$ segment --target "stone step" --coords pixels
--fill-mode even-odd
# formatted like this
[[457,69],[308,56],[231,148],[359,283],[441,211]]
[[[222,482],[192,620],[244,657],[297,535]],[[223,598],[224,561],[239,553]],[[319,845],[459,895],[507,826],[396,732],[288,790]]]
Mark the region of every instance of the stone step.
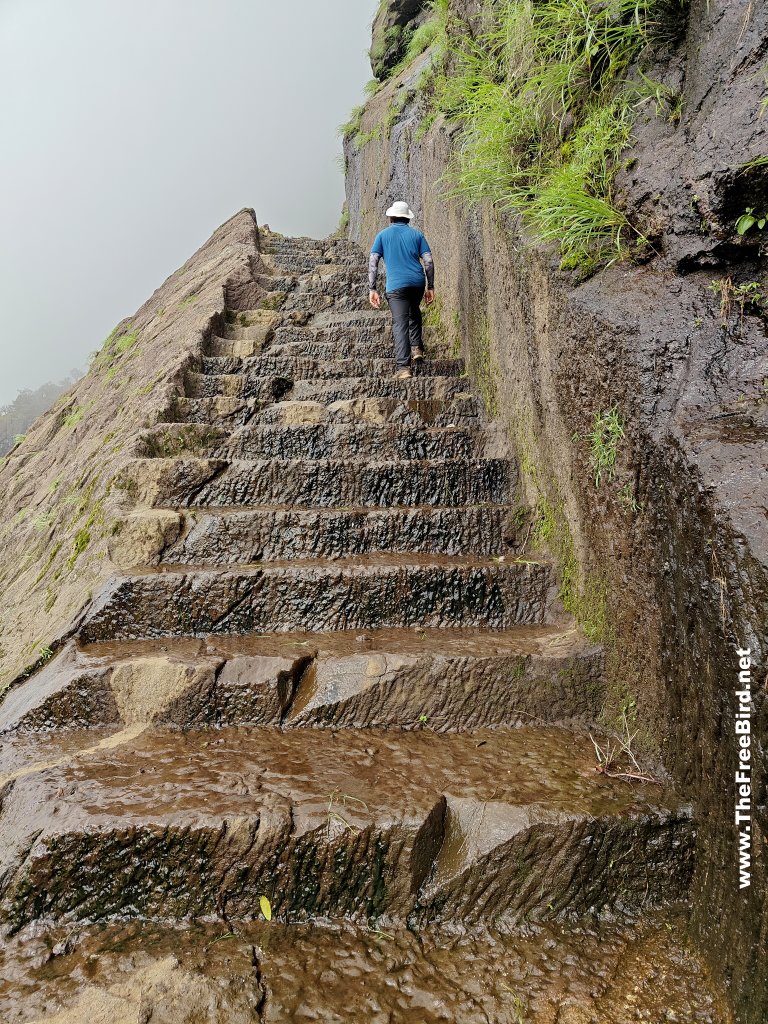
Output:
[[363,251],[357,243],[345,238],[334,237],[323,239],[314,239],[306,237],[282,237],[276,238],[270,235],[263,247],[261,252],[307,252],[313,253],[321,252],[329,256],[336,254],[352,256],[360,255]]
[[[333,296],[321,291],[295,291],[287,294],[280,302],[278,307],[282,314],[298,314],[304,317],[312,316],[334,307],[336,300]],[[358,303],[352,300],[356,297],[349,297],[349,301],[345,308],[354,309]]]
[[595,725],[606,699],[602,649],[585,641],[574,628],[536,625],[497,631],[462,629],[283,634],[97,643],[78,648],[72,643],[30,679],[14,688],[0,707],[0,732],[5,743],[18,745],[20,737],[56,729],[92,729],[150,723],[184,728],[247,725],[281,725],[285,728],[378,728],[462,731],[472,727],[540,723]]
[[432,923],[502,924],[631,914],[685,895],[693,862],[694,832],[688,811],[673,794],[653,785],[628,786],[595,771],[595,754],[589,737],[553,728],[522,727],[440,735],[425,731],[229,729],[180,731],[147,730],[130,740],[19,776],[3,794],[0,913],[10,932],[37,920],[71,923],[125,917],[178,919],[217,915],[230,922],[258,915],[260,895],[268,893],[275,917],[287,922],[319,917],[409,921],[414,928]]
[[166,415],[169,423],[208,425],[229,429],[233,429],[251,421],[268,403],[254,399],[246,399],[218,396],[213,398],[194,399],[185,397],[176,397]]
[[381,316],[373,320],[369,319],[366,324],[359,326],[317,326],[301,327],[293,325],[282,325],[275,328],[269,348],[287,345],[312,345],[320,343],[329,343],[333,345],[335,353],[346,353],[352,345],[363,345],[368,342],[372,345],[364,354],[375,355],[377,351],[376,345],[392,347],[392,332],[391,323],[388,318]]
[[333,380],[297,380],[290,392],[290,396],[294,401],[311,400],[319,401],[326,405],[340,401],[356,399],[391,398],[403,400],[434,400],[447,401],[472,397],[469,379],[453,377],[435,377],[421,376],[417,373],[412,379],[398,380],[394,377],[340,378]]
[[134,460],[122,471],[121,485],[132,491],[140,502],[148,507],[276,506],[299,505],[309,508],[340,507],[456,506],[485,503],[500,504],[512,499],[518,479],[514,463],[499,459],[420,461],[415,460],[370,462],[351,459],[299,459],[231,460],[178,457]]
[[283,237],[281,238],[271,238],[262,246],[262,252],[269,254],[276,253],[303,253],[307,252],[311,254],[322,253],[329,257],[335,255],[355,256],[360,255],[363,251],[357,243],[345,238],[332,238],[320,239]]
[[484,420],[480,401],[466,393],[452,399],[433,399],[361,398],[341,399],[324,404],[318,401],[289,399],[267,405],[259,414],[259,423],[285,426],[319,422],[400,426],[440,428],[460,427],[471,430],[481,430]]
[[250,340],[263,342],[270,338],[275,328],[281,321],[280,315],[272,310],[260,308],[247,310],[226,310],[223,324],[218,329],[222,338],[232,340]]
[[264,347],[264,341],[256,339],[239,339],[214,336],[209,339],[204,348],[205,355],[215,358],[229,358],[242,359],[258,355]]
[[254,282],[268,293],[281,292],[289,292],[296,288],[299,280],[298,276],[291,274],[254,274]]
[[240,923],[230,931],[219,920],[194,925],[135,921],[45,929],[32,925],[6,940],[4,954],[7,982],[0,990],[0,1019],[10,1022],[47,1020],[47,1007],[56,1007],[55,1024],[100,1024],[99,1008],[109,1007],[110,1021],[227,1024],[321,1021],[325,1024],[445,1024],[446,1020],[466,1024],[615,1024],[677,1022],[693,1024],[726,1024],[734,1019],[703,960],[691,947],[685,910],[647,910],[640,921],[551,922],[515,931],[428,928],[415,932],[405,927],[314,921],[296,927],[262,920]]
[[268,260],[275,269],[295,274],[306,274],[311,273],[319,266],[331,263],[340,268],[359,268],[362,280],[366,277],[367,263],[362,254],[349,254],[335,253],[327,254],[321,251],[313,252],[309,251],[301,252],[273,252],[268,254]]
[[303,379],[280,375],[262,376],[245,373],[214,375],[190,372],[186,376],[186,395],[191,398],[213,398],[219,396],[234,398],[255,398],[264,401],[276,400],[289,393],[294,401],[314,400],[329,404],[336,401],[360,398],[438,399],[445,400],[470,395],[470,383],[466,378],[439,376],[424,376],[419,372],[410,379],[403,380],[395,379],[393,362],[391,376],[363,376]]
[[218,569],[182,566],[111,578],[91,604],[78,634],[83,643],[112,640],[270,632],[317,631],[476,626],[498,629],[546,621],[554,591],[553,567],[540,561],[501,563],[477,558],[409,555],[369,556],[336,561],[278,562]]
[[[328,360],[299,356],[284,356],[270,349],[258,355],[249,357],[202,357],[202,372],[211,376],[241,374],[249,378],[260,377],[283,377],[294,380],[303,379],[328,379],[366,377],[384,377],[397,371],[393,353],[387,358],[350,358],[337,351],[336,356]],[[423,361],[415,371],[419,377],[466,377],[464,359],[430,359]]]
[[[391,332],[365,341],[322,341],[310,340],[277,344],[271,343],[264,348],[264,354],[279,358],[304,358],[321,360],[350,359],[385,359],[394,360],[394,344]],[[427,361],[451,358],[450,353],[443,348],[431,346],[426,350]]]
[[229,565],[288,559],[335,558],[387,552],[457,555],[502,556],[508,549],[504,541],[510,510],[506,505],[469,505],[458,508],[330,509],[325,510],[293,508],[233,510],[210,512],[202,508],[179,515],[180,539],[162,551],[163,564]]
[[336,421],[327,412],[327,408],[313,403],[279,403],[293,408],[286,412],[286,423],[248,425],[232,432],[217,427],[187,423],[161,424],[144,432],[137,452],[144,457],[202,456],[229,460],[270,459],[372,458],[378,461],[450,459],[472,460],[478,453],[471,432],[465,428],[426,428],[422,425],[378,424]]
[[231,459],[257,459],[280,458],[284,459],[359,458],[365,457],[382,461],[452,459],[472,460],[475,455],[472,435],[466,428],[429,428],[397,425],[341,424],[322,422],[287,426],[262,425],[240,429],[225,441],[209,445],[209,455]]
[[282,401],[233,398],[224,396],[199,399],[181,397],[175,399],[168,413],[168,422],[217,426],[227,429],[233,429],[249,422],[276,425],[292,425],[297,423],[332,422],[351,422],[378,424],[395,423],[410,426],[479,428],[482,411],[480,401],[472,396],[463,395],[459,398],[449,400],[433,399],[407,399],[403,401],[393,398],[366,399],[360,398],[330,402],[326,405],[316,401]]

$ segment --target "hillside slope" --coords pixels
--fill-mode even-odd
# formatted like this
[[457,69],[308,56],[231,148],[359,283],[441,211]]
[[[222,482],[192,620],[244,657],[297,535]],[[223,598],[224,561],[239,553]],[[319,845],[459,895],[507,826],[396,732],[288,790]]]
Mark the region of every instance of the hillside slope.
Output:
[[72,631],[98,589],[117,568],[109,553],[119,560],[119,548],[127,543],[147,553],[166,542],[173,525],[152,514],[131,518],[138,494],[124,470],[142,453],[145,431],[168,414],[181,392],[185,373],[200,363],[203,342],[221,318],[223,307],[255,305],[254,271],[259,263],[256,223],[251,211],[244,211],[223,224],[196,254],[164,283],[134,315],[117,326],[93,360],[89,372],[34,423],[28,433],[0,463],[0,506],[4,510],[1,530],[0,585],[3,594],[0,615],[0,692],[48,659]]

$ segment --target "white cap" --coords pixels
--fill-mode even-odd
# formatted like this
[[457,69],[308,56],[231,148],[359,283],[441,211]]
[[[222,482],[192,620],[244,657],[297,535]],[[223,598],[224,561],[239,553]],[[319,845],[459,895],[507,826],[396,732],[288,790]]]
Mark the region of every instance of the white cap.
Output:
[[386,212],[386,217],[398,217],[402,218],[413,219],[414,215],[405,201],[396,201]]

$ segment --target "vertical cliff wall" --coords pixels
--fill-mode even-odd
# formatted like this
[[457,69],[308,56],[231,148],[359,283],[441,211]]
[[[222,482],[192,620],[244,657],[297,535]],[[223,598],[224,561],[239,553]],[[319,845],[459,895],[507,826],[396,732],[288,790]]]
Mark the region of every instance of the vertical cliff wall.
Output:
[[[658,58],[654,75],[680,98],[675,118],[657,117],[652,104],[638,105],[635,128],[616,182],[621,204],[652,244],[642,263],[620,262],[583,280],[559,268],[559,254],[522,230],[516,218],[493,207],[445,199],[441,181],[461,139],[457,127],[435,112],[433,96],[419,87],[434,52],[428,50],[380,86],[345,142],[350,236],[367,246],[384,223],[383,212],[393,199],[408,199],[435,252],[440,316],[435,328],[466,355],[492,412],[497,414],[519,456],[532,513],[531,535],[548,544],[561,562],[563,596],[590,635],[608,643],[611,690],[606,716],[635,715],[641,738],[683,786],[699,816],[699,864],[691,916],[692,932],[727,981],[741,1021],[758,1022],[768,1013],[766,942],[768,936],[766,766],[766,627],[768,623],[768,471],[768,363],[765,314],[756,304],[723,303],[723,284],[766,291],[766,276],[758,231],[740,235],[735,225],[746,210],[768,208],[766,117],[761,117],[768,32],[766,7],[700,0],[678,15],[680,38]],[[751,886],[739,889],[734,774],[740,762],[734,724],[739,664],[736,648],[750,648],[753,668],[753,826]],[[614,478],[595,483],[595,441],[613,416],[622,426]],[[454,38],[477,31],[478,2],[453,0],[449,30]]]

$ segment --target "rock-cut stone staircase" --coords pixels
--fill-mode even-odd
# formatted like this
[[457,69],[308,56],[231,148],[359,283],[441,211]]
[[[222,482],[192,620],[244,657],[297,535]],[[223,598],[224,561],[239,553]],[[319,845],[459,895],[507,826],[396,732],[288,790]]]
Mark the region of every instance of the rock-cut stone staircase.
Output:
[[[32,699],[22,686],[0,708],[0,727],[8,730],[0,855],[3,918],[10,934],[41,920],[52,927],[129,918],[141,920],[222,919],[235,931],[262,917],[264,895],[280,925],[342,919],[396,941],[416,930],[490,928],[627,920],[684,896],[691,868],[693,832],[689,810],[661,786],[628,784],[599,773],[587,727],[598,718],[603,697],[602,651],[584,639],[558,606],[551,563],[537,553],[517,557],[510,545],[517,502],[517,470],[485,418],[460,360],[433,348],[413,380],[395,381],[388,317],[364,308],[363,254],[348,242],[266,237],[272,270],[261,309],[228,311],[169,422],[147,432],[136,484],[164,539],[153,563],[130,568],[101,595],[49,680],[39,678]],[[435,1018],[425,1015],[384,1020],[476,1019],[471,1013]]]

